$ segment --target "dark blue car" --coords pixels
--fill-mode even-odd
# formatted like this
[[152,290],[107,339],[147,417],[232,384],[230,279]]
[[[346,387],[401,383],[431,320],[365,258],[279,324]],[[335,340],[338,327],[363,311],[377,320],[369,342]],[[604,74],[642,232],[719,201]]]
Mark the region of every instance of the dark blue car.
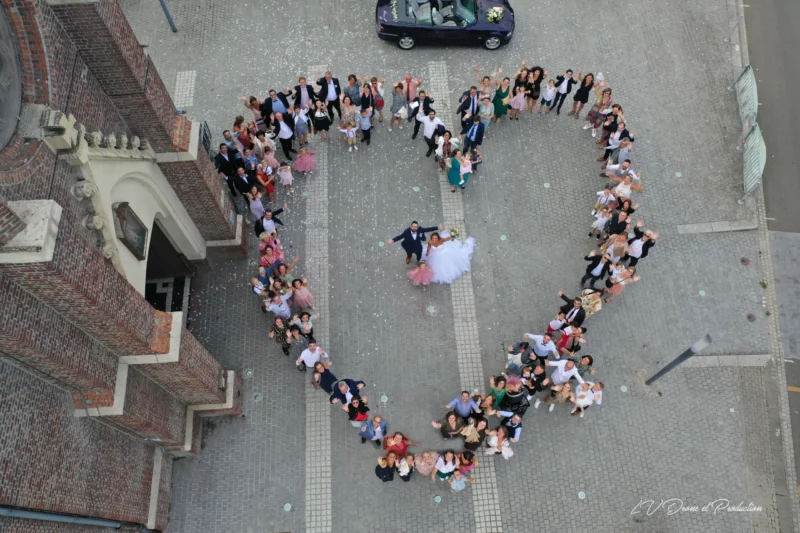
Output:
[[507,0],[378,0],[376,10],[376,27],[378,35],[381,39],[395,41],[400,48],[407,50],[412,48],[418,43],[435,43],[473,45],[479,44],[490,50],[494,50],[511,40],[514,30],[514,12]]

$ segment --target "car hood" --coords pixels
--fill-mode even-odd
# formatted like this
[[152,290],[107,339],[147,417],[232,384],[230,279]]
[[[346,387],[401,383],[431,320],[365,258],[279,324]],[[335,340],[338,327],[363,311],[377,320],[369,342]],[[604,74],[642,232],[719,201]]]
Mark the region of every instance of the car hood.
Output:
[[[498,0],[494,1],[488,0],[482,0],[478,2],[478,11],[476,24],[484,29],[498,31],[510,31],[514,25],[514,11],[506,0]],[[505,13],[504,17],[498,22],[487,22],[487,12],[494,7],[504,8]]]

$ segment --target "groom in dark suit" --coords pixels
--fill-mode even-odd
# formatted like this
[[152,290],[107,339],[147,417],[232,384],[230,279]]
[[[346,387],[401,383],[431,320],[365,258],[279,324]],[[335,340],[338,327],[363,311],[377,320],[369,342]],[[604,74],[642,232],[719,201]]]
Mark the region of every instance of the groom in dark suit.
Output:
[[386,243],[389,244],[402,240],[401,245],[406,252],[407,256],[406,260],[406,264],[410,263],[411,258],[415,253],[418,263],[423,253],[423,245],[426,239],[425,233],[445,229],[445,225],[440,225],[436,227],[421,228],[416,220],[411,222],[410,227],[405,229],[403,233],[391,239],[387,239]]

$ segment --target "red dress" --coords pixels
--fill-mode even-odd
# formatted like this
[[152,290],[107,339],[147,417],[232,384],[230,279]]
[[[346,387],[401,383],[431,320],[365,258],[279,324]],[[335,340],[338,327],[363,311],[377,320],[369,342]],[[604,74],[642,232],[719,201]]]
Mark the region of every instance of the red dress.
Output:
[[407,455],[408,445],[405,439],[399,442],[395,442],[395,444],[391,446],[387,446],[388,440],[391,437],[386,437],[384,440],[384,448],[387,452],[387,453],[392,451],[396,453],[398,458],[404,457]]
[[269,195],[273,194],[275,190],[274,184],[274,180],[270,181],[267,175],[264,171],[261,165],[258,165],[257,170],[257,178],[266,191]]

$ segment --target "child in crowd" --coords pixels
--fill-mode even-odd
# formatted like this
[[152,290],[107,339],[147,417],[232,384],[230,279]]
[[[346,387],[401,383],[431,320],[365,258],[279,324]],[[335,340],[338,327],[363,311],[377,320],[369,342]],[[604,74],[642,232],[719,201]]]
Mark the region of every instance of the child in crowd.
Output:
[[294,170],[305,173],[312,171],[315,167],[316,162],[314,156],[316,151],[312,151],[305,147],[302,147],[293,165]]
[[357,128],[355,123],[351,122],[343,129],[339,129],[340,132],[344,133],[347,143],[349,152],[353,152],[353,149],[358,150],[357,139]]
[[541,115],[543,107],[546,107],[546,115],[549,115],[550,111],[556,92],[555,80],[549,79],[547,87],[543,89],[539,108],[538,115]]
[[281,163],[277,173],[286,192],[291,194],[293,179],[292,170],[290,164],[285,161]]
[[611,213],[608,207],[605,207],[595,214],[595,222],[591,226],[590,232],[587,236],[591,238],[594,234],[597,240],[601,240],[604,229],[606,224],[611,218]]
[[[361,142],[366,142],[367,145],[370,145],[371,139],[371,129],[372,125],[371,118],[373,114],[373,111],[371,107],[360,110],[360,115],[358,119],[361,132]],[[357,145],[355,149],[358,149]]]

